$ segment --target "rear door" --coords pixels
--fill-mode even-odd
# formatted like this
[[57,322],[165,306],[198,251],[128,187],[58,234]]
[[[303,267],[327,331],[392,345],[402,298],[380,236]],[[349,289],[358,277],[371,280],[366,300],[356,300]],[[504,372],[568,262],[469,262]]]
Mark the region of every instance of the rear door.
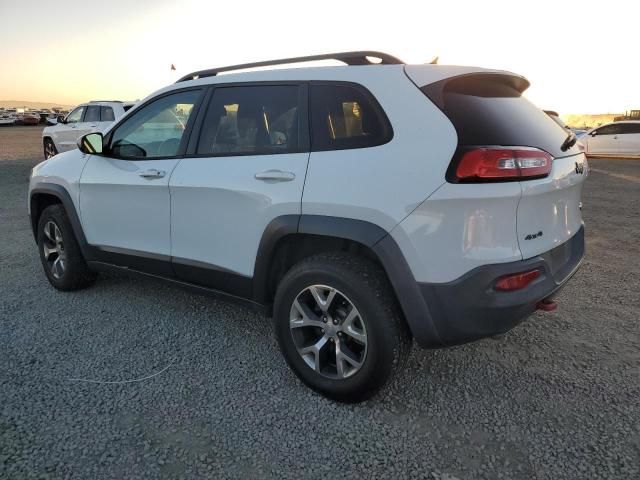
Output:
[[627,123],[621,124],[622,132],[618,135],[619,149],[620,154],[632,156],[640,155],[640,122],[636,123]]
[[276,217],[299,213],[309,154],[308,140],[306,86],[297,84],[218,86],[213,90],[192,157],[183,159],[174,171],[170,181],[172,257],[175,274],[186,281],[249,297],[258,248],[265,229]]

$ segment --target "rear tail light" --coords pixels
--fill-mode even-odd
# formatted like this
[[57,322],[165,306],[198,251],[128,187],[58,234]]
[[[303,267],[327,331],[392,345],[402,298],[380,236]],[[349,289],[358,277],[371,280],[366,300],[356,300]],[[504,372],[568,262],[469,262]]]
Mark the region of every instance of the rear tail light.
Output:
[[458,182],[483,182],[517,180],[540,178],[547,176],[551,170],[553,158],[549,153],[538,149],[527,147],[474,147],[463,151],[456,167],[455,176]]
[[512,274],[499,278],[494,285],[494,289],[500,291],[511,291],[523,289],[540,276],[541,272],[537,269],[528,271]]

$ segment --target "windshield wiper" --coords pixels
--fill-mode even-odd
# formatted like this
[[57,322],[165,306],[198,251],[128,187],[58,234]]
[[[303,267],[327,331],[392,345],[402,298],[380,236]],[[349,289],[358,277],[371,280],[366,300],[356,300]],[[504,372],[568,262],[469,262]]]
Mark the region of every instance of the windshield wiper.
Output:
[[577,141],[577,137],[576,135],[573,131],[568,134],[568,135],[560,147],[561,151],[565,152],[566,151],[575,145]]

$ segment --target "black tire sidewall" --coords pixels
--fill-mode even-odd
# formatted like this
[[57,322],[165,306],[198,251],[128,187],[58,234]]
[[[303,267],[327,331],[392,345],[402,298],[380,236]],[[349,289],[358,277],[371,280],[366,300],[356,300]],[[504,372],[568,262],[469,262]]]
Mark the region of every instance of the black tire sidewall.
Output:
[[[287,275],[280,285],[274,306],[274,319],[277,338],[286,361],[303,382],[315,390],[337,400],[344,401],[356,401],[367,397],[385,383],[391,373],[397,350],[397,335],[388,319],[384,305],[380,305],[381,299],[368,289],[366,284],[359,282],[354,273],[337,265],[329,271],[325,268],[307,269],[302,273],[295,273],[291,276]],[[360,313],[367,332],[367,353],[364,364],[358,372],[346,379],[336,380],[324,377],[311,369],[304,361],[297,351],[289,326],[290,311],[293,301],[301,291],[314,284],[326,285],[335,288],[347,296]]]
[[[37,242],[41,261],[46,275],[50,283],[56,288],[62,290],[66,290],[75,289],[78,277],[85,273],[78,265],[78,259],[82,257],[73,232],[62,205],[54,205],[46,208],[41,215],[38,222],[37,237]],[[57,226],[62,236],[66,257],[64,272],[61,278],[55,278],[44,256],[43,248],[44,238],[44,227],[49,221],[53,221]]]
[[48,159],[47,154],[47,146],[50,145],[51,145],[55,156],[57,154],[57,150],[54,143],[50,138],[46,138],[44,141],[43,145],[44,155],[45,159]]

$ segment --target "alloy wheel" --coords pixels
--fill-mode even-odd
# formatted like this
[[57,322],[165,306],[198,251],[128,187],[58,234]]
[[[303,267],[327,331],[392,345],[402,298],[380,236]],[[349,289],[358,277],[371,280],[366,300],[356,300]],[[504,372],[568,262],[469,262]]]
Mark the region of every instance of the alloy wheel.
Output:
[[333,379],[345,379],[358,372],[364,363],[367,352],[367,334],[364,321],[359,311],[347,296],[333,287],[322,285],[313,285],[306,288],[297,295],[291,308],[289,326],[296,349],[306,364],[316,372],[325,377]]
[[64,248],[63,238],[59,229],[55,222],[50,220],[44,226],[43,251],[45,260],[54,278],[61,279],[64,274],[66,263],[66,254]]

